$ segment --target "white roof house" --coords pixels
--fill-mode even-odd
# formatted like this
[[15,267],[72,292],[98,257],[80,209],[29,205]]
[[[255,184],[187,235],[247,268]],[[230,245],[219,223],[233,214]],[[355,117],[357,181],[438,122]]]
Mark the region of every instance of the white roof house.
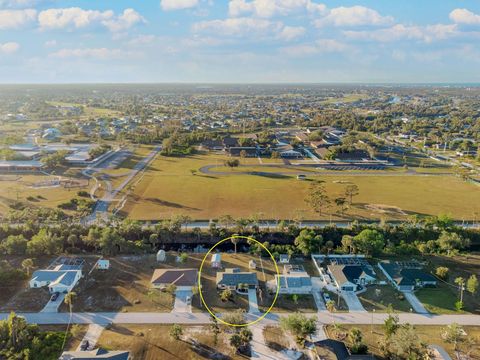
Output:
[[82,276],[81,266],[77,265],[69,265],[61,264],[50,270],[38,270],[33,273],[29,284],[31,288],[48,287],[51,293],[55,292],[66,293],[71,291],[79,281]]
[[220,253],[216,253],[212,255],[211,262],[211,266],[214,268],[221,268],[222,264],[221,263],[221,255]]

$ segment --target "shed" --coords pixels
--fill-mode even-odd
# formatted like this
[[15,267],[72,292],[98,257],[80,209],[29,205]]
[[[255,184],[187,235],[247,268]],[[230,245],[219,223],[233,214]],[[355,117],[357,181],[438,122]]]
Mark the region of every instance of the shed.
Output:
[[252,269],[256,269],[256,265],[257,266],[255,261],[254,260],[250,260],[249,263],[249,268]]
[[97,269],[106,270],[108,270],[110,267],[110,261],[106,259],[99,259],[97,263]]
[[157,252],[156,258],[158,262],[164,262],[166,259],[166,254],[164,250],[162,249]]
[[288,264],[290,259],[290,256],[287,254],[280,254],[279,257],[279,263],[282,264]]
[[211,262],[211,266],[214,268],[221,268],[221,255],[220,253],[216,253],[212,255]]

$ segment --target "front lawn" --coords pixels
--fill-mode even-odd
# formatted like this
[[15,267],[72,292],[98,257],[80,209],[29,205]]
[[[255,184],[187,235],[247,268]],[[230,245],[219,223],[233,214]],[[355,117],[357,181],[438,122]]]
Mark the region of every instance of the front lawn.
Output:
[[358,295],[358,297],[366,310],[370,311],[374,310],[380,312],[386,312],[391,304],[394,310],[401,312],[408,312],[410,308],[410,304],[408,302],[400,292],[389,285],[385,285],[383,286],[369,286],[365,292]]

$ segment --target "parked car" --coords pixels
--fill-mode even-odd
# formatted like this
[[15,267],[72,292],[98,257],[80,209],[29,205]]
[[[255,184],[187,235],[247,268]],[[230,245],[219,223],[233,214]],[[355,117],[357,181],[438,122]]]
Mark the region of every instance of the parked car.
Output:
[[53,302],[57,300],[59,296],[59,292],[54,292],[51,297],[50,300]]

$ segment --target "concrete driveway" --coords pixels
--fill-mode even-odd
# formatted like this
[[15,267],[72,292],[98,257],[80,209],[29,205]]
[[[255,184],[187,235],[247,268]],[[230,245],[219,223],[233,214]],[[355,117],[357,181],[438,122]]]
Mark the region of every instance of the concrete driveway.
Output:
[[249,313],[259,313],[257,296],[256,291],[256,289],[249,289],[248,292],[249,309]]
[[52,313],[57,313],[59,307],[63,302],[66,294],[60,293],[57,299],[54,301],[49,300],[47,304],[45,306],[41,311],[41,312]]
[[[193,294],[191,290],[177,290],[175,293],[175,298],[174,307],[172,311],[172,312],[179,313],[191,313],[192,311],[191,305],[191,301]],[[191,300],[187,301],[187,299],[188,298]]]
[[409,292],[405,291],[403,292],[402,292],[407,300],[411,305],[413,310],[418,313],[423,314],[427,314],[429,313],[413,292]]
[[81,347],[84,342],[88,341],[88,349],[84,350],[86,351],[94,349],[97,342],[105,328],[105,326],[96,324],[90,324],[87,331],[84,336],[84,337],[80,343],[77,348],[77,351],[82,351]]
[[344,299],[348,307],[350,312],[366,312],[366,311],[357,296],[354,292],[343,291],[342,290],[341,295]]

